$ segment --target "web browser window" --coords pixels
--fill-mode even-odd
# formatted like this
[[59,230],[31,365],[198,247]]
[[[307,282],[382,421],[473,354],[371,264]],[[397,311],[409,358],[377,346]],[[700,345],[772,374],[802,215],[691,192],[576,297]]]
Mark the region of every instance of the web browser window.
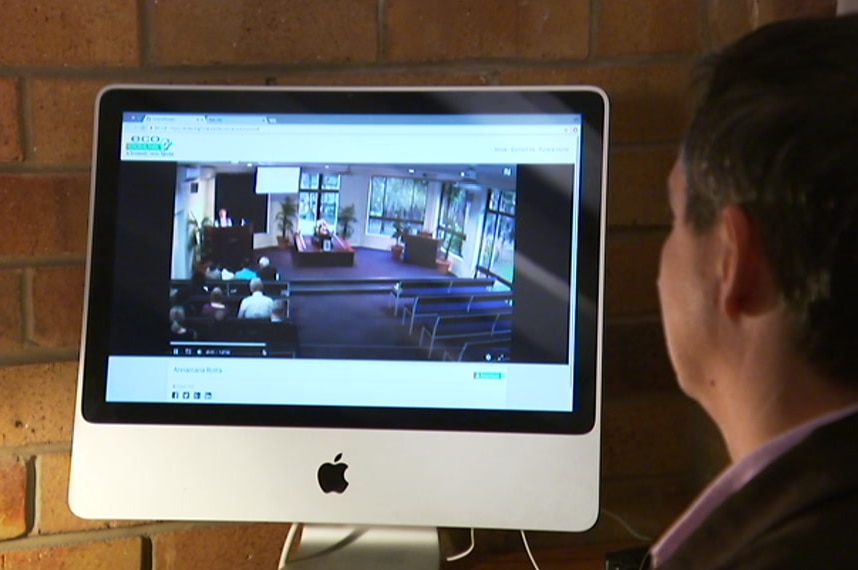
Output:
[[[170,224],[137,222],[117,256],[117,268],[157,268],[161,289],[118,270],[113,298],[111,350],[107,366],[107,402],[125,403],[222,404],[545,411],[566,412],[574,410],[575,290],[581,174],[582,123],[580,114],[377,115],[140,113],[124,112],[120,147],[120,219],[162,208],[170,214]],[[248,260],[256,271],[261,256],[274,258],[278,275],[264,281],[262,294],[283,309],[282,321],[264,323],[238,317],[240,302],[253,295],[249,280],[236,276]],[[270,240],[283,232],[279,209],[288,197],[295,207],[290,247],[278,250]],[[245,240],[253,254],[249,260],[226,259],[231,240]],[[225,300],[222,321],[203,313],[217,287]],[[147,287],[145,309],[122,290]],[[340,223],[345,205],[353,209],[348,233]],[[451,263],[449,273],[440,274],[434,258]],[[404,244],[404,259],[393,258],[392,248]],[[194,272],[214,272],[195,285]],[[241,200],[226,207],[226,196],[242,195]],[[547,216],[546,203],[562,206]],[[184,313],[177,328],[177,305]]]

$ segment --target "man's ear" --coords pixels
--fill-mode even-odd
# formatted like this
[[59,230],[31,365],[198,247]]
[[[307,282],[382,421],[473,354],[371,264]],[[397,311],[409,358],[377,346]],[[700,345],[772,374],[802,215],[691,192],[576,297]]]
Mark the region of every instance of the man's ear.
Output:
[[721,221],[720,236],[722,241],[721,276],[722,305],[729,317],[735,319],[742,315],[752,316],[760,314],[770,308],[777,298],[771,271],[765,256],[764,246],[757,226],[745,210],[738,205],[728,205],[721,209]]

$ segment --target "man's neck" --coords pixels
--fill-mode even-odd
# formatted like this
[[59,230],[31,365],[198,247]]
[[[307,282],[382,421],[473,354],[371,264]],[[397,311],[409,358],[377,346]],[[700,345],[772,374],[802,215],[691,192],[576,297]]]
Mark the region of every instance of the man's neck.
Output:
[[[735,415],[736,421],[726,421],[721,428],[732,462],[738,461],[773,439],[786,432],[803,424],[858,403],[858,395],[853,388],[830,388],[820,391],[814,390],[817,386],[810,385],[798,386],[793,385],[788,388],[789,393],[772,394],[767,398],[757,399],[760,405],[753,420],[738,421],[742,414],[737,410]],[[750,406],[744,406],[745,413],[755,414]]]
[[725,362],[716,382],[699,400],[718,426],[726,443],[732,462],[738,461],[777,436],[814,419],[858,403],[858,387],[824,377],[792,349],[792,341],[781,332],[772,333],[770,328],[768,333],[753,335],[736,344],[736,348]]

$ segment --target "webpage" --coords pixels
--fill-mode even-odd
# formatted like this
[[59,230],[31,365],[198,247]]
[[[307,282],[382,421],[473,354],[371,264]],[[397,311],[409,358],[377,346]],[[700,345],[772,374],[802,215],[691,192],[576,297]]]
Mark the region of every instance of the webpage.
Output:
[[[123,257],[149,257],[163,279],[162,293],[151,296],[146,316],[115,300],[115,349],[108,361],[107,399],[111,402],[146,402],[564,411],[573,410],[576,248],[581,122],[578,115],[456,115],[427,117],[408,115],[226,115],[154,114],[125,113],[120,154],[124,171],[118,193],[130,196],[118,216],[138,214],[143,195],[164,211],[161,256],[141,249]],[[549,198],[556,193],[568,193],[566,212]],[[266,307],[260,316],[246,309],[261,296]],[[116,277],[115,290],[124,290],[121,277]],[[284,215],[285,201],[294,208]]]

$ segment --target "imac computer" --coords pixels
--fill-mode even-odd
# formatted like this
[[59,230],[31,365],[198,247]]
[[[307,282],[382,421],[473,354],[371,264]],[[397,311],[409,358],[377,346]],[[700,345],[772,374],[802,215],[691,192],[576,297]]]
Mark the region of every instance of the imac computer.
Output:
[[606,94],[594,87],[360,89],[127,86],[106,87],[97,99],[84,328],[72,456],[70,506],[79,517],[103,519],[265,521],[417,527],[457,527],[581,531],[594,525],[599,511],[600,389],[608,110]]

